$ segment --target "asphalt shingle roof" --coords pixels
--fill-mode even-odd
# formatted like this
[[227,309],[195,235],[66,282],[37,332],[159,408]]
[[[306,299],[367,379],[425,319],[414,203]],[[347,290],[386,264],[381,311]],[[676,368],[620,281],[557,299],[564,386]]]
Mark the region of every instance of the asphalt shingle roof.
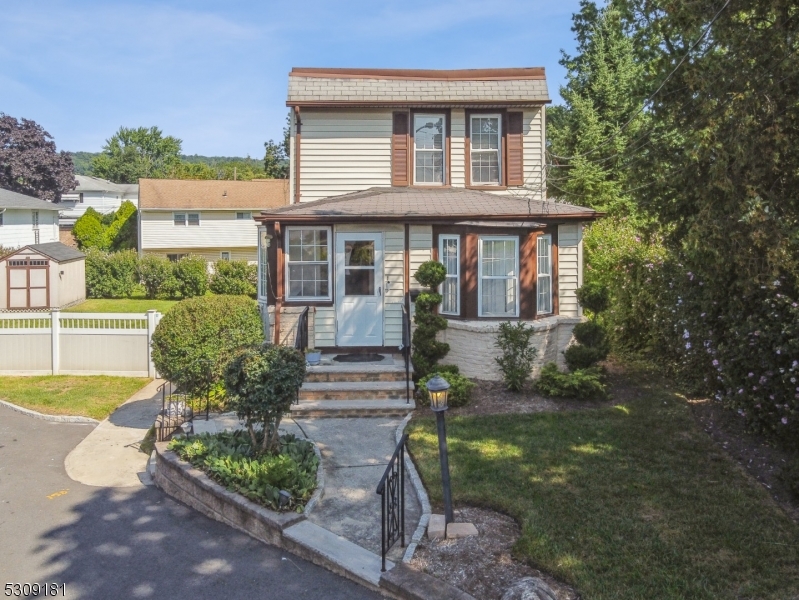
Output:
[[328,104],[351,105],[366,104],[409,105],[440,104],[461,105],[537,105],[550,101],[544,70],[538,67],[515,69],[443,70],[349,69],[327,69],[293,68],[289,76],[287,105]]
[[30,248],[60,263],[67,262],[85,257],[84,253],[72,247],[66,245],[60,242],[51,242],[49,243],[38,244],[27,246]]
[[235,209],[258,210],[283,206],[289,203],[288,179],[254,180],[250,181],[208,180],[140,179],[139,190],[139,209],[206,209],[229,210]]
[[301,217],[320,217],[339,220],[358,217],[397,219],[404,217],[439,217],[478,220],[507,217],[528,220],[532,217],[578,217],[593,218],[600,215],[592,209],[549,200],[545,201],[530,199],[512,195],[500,195],[482,191],[462,188],[447,188],[441,189],[394,187],[375,187],[367,190],[315,201],[297,204],[262,212],[260,218]]
[[20,209],[43,210],[52,210],[59,211],[58,205],[30,196],[2,188],[0,188],[0,209]]

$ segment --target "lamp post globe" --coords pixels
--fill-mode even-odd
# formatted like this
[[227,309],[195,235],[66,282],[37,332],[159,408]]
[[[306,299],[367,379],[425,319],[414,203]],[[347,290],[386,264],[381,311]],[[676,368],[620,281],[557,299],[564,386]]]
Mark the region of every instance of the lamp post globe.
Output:
[[451,385],[437,373],[428,381],[426,385],[430,398],[431,404],[431,409],[436,412],[446,411],[448,408],[448,391]]

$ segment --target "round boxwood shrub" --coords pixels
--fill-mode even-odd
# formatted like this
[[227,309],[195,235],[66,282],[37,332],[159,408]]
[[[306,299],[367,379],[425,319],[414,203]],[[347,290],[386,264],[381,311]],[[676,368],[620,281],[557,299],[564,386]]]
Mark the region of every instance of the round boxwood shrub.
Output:
[[595,348],[580,344],[576,344],[568,347],[564,353],[566,363],[569,369],[573,371],[584,369],[591,367],[604,358],[601,351]]
[[256,302],[244,296],[209,296],[185,299],[178,303],[164,315],[153,334],[152,345],[152,359],[160,375],[190,392],[208,377],[214,382],[221,381],[225,368],[237,349],[263,343],[263,331],[261,319]]
[[211,277],[210,286],[211,291],[216,294],[241,295],[255,296],[256,292],[257,269],[256,265],[251,265],[242,260],[228,261],[224,260],[220,260],[215,263],[214,272]]
[[[457,373],[447,371],[443,369],[438,372],[441,377],[449,383],[451,387],[448,392],[448,405],[454,408],[467,405],[471,398],[471,393],[475,385],[471,380]],[[430,400],[426,385],[428,381],[434,377],[436,373],[432,373],[419,380],[420,399],[420,403],[429,407]]]

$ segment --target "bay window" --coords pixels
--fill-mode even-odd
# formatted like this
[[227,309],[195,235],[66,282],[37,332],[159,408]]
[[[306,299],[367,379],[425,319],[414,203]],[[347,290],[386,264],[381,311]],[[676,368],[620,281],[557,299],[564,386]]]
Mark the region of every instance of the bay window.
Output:
[[480,236],[478,250],[478,316],[499,317],[517,317],[519,313],[519,305],[518,298],[519,272],[518,251],[519,241],[518,237],[502,236]]
[[445,149],[446,119],[445,115],[423,114],[414,114],[414,183],[426,185],[442,185],[445,181]]
[[457,235],[439,235],[439,259],[446,269],[446,277],[441,286],[442,302],[440,309],[441,314],[460,315],[460,283],[459,279],[460,263],[460,237]]
[[542,314],[553,313],[552,298],[552,239],[551,235],[541,235],[537,241],[537,275],[538,279],[537,292],[537,313]]
[[499,115],[473,115],[470,120],[470,151],[471,183],[481,185],[499,185],[501,181],[501,120]]
[[286,294],[287,300],[330,300],[331,296],[330,271],[331,273],[329,247],[331,235],[329,227],[288,227],[286,237]]

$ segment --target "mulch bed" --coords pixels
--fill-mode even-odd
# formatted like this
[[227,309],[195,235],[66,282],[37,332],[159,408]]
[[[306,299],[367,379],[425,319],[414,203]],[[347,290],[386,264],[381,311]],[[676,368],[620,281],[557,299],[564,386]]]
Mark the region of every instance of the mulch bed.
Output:
[[[418,547],[411,564],[415,568],[442,579],[480,599],[500,599],[507,588],[522,577],[530,576],[542,578],[556,593],[559,600],[579,600],[580,594],[567,585],[511,557],[511,548],[520,535],[519,525],[510,517],[484,508],[464,507],[456,512],[456,521],[474,523],[480,536],[457,540],[430,541],[425,537]],[[698,423],[729,456],[768,490],[778,505],[794,520],[799,522],[799,502],[778,477],[781,467],[791,459],[791,455],[775,447],[747,430],[743,419],[717,402],[705,399],[687,400]],[[608,401],[581,401],[544,398],[528,389],[520,393],[508,392],[501,382],[477,381],[470,404],[466,407],[450,409],[452,415],[514,414],[596,409],[622,403],[628,398],[645,393],[649,386],[667,384],[654,377],[649,381],[632,381],[626,377],[623,366],[609,362],[606,366],[612,393]]]

